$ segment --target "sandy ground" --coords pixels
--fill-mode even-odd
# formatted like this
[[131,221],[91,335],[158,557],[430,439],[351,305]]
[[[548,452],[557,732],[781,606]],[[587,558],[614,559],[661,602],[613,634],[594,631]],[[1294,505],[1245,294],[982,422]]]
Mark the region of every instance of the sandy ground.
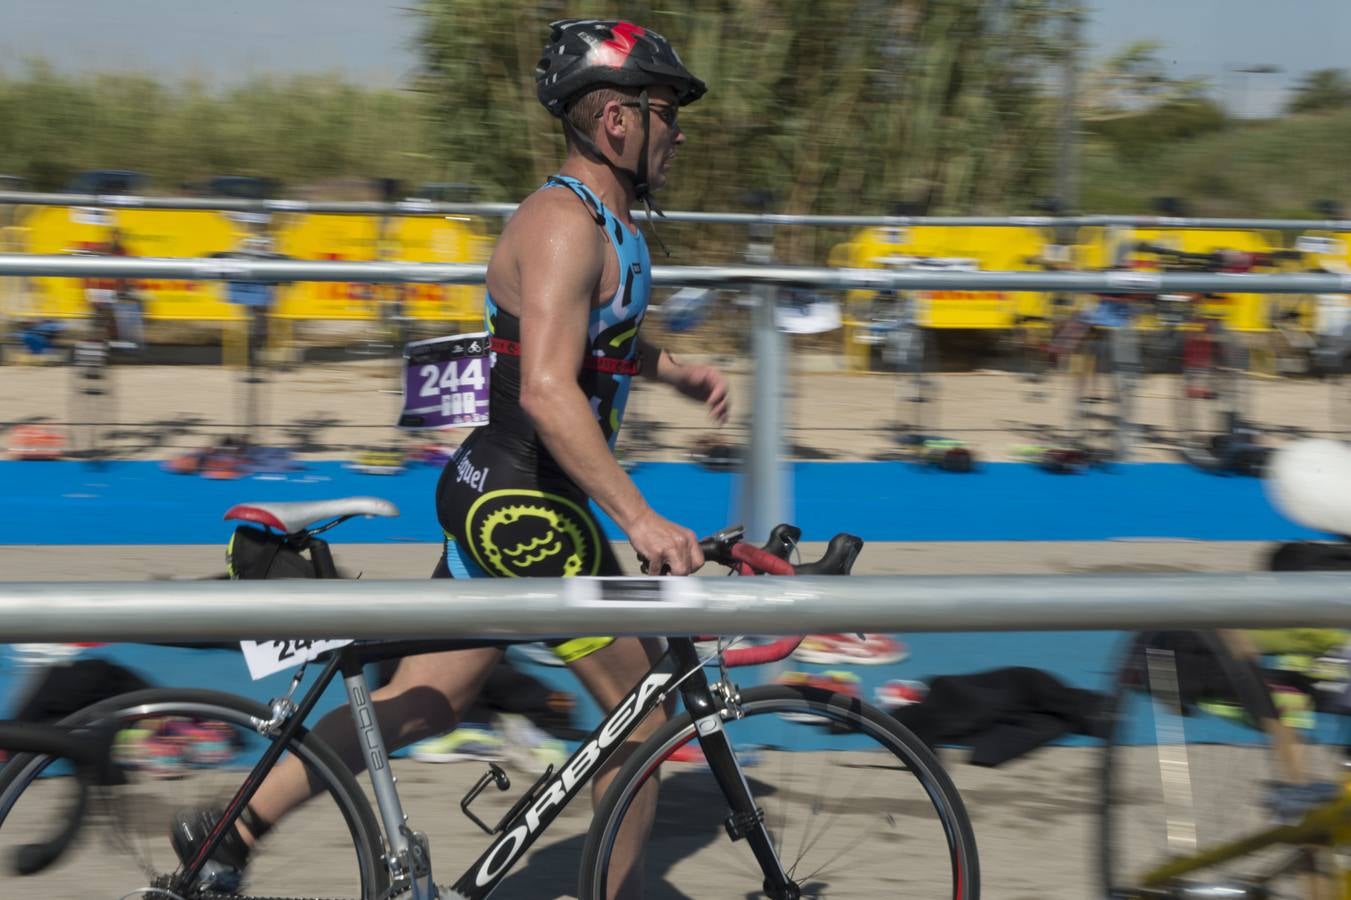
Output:
[[[1001,900],[1082,900],[1095,895],[1092,855],[1097,753],[1087,748],[1053,748],[995,770],[973,768],[952,751],[945,758],[971,810],[981,847],[986,897]],[[1260,543],[1134,542],[997,544],[952,543],[870,544],[856,570],[867,574],[1042,573],[1105,570],[1245,570],[1260,566]],[[343,457],[362,447],[400,441],[391,423],[398,408],[396,373],[388,362],[310,366],[278,377],[263,389],[261,439],[316,456]],[[244,414],[238,373],[216,367],[125,367],[112,372],[117,390],[99,409],[117,455],[153,459],[201,445],[238,428]],[[787,415],[792,455],[805,458],[868,459],[892,451],[895,385],[892,378],[816,370],[789,379]],[[940,423],[925,429],[962,438],[984,459],[1006,459],[1017,445],[1042,441],[1066,423],[1069,402],[1054,386],[1030,387],[1005,373],[938,375],[941,401],[925,410]],[[203,574],[223,568],[221,546],[127,547],[0,547],[0,570],[14,580],[141,579]],[[461,767],[402,764],[401,773],[411,821],[430,832],[442,882],[469,862],[459,846],[472,829],[455,809]],[[644,388],[630,405],[627,451],[648,458],[681,458],[696,439],[711,431],[699,409]],[[0,423],[67,422],[75,415],[73,378],[67,369],[9,366],[0,371]],[[505,896],[546,898],[570,895],[587,811],[583,802],[550,832]],[[1256,418],[1280,439],[1297,434],[1324,433],[1332,427],[1328,388],[1315,383],[1258,382],[1255,391]],[[340,562],[373,578],[407,577],[408,572],[430,571],[439,549],[433,545],[342,545]],[[1141,390],[1142,438],[1135,459],[1169,459],[1171,379],[1154,377]],[[63,898],[98,896],[102,868],[62,868],[30,895]],[[750,406],[747,374],[733,374],[739,418]],[[723,435],[739,441],[744,427],[740,417]],[[717,895],[717,872],[709,872],[709,884]]]
[[[65,424],[78,447],[94,439],[116,458],[162,458],[244,431],[250,393],[256,398],[254,442],[285,447],[314,458],[341,458],[363,448],[402,444],[425,439],[393,428],[402,401],[399,374],[392,359],[341,363],[313,363],[286,371],[272,370],[263,384],[247,385],[238,370],[214,366],[118,366],[108,369],[106,395],[86,397],[76,369],[62,366],[7,366],[0,370],[0,426],[37,422]],[[904,388],[894,375],[844,373],[832,357],[802,356],[784,386],[785,455],[801,459],[875,459],[895,452],[898,425],[966,441],[982,460],[1014,459],[1020,445],[1053,443],[1071,423],[1069,388],[1058,379],[1035,385],[1003,372],[933,374],[933,401],[921,405],[898,400]],[[743,441],[752,398],[750,375],[744,365],[728,364],[734,408],[732,423],[714,429],[700,408],[662,387],[641,383],[629,404],[620,450],[638,459],[681,459],[701,439],[711,437],[736,443]],[[1275,444],[1294,436],[1342,431],[1348,423],[1334,417],[1332,388],[1316,381],[1250,379],[1251,417]],[[1134,418],[1138,427],[1131,460],[1174,460],[1176,377],[1150,375],[1139,387]],[[461,431],[436,434],[432,439],[457,444]]]

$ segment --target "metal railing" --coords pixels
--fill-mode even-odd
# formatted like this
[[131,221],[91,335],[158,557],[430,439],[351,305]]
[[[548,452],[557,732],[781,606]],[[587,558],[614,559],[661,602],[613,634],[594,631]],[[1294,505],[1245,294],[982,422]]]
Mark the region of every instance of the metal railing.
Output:
[[[924,271],[765,265],[759,266],[654,266],[652,279],[657,285],[707,286],[711,287],[757,285],[795,287],[828,290],[956,290],[1085,293],[1259,293],[1298,294],[1351,292],[1351,274],[1329,273],[1268,274],[1122,271],[1002,272]],[[485,265],[377,262],[334,262],[185,258],[178,259],[14,254],[0,254],[0,276],[161,278],[187,280],[256,281],[269,282],[308,281],[384,283],[393,282],[483,284],[486,272]]]
[[[1218,218],[1106,215],[1056,216],[946,216],[824,215],[679,211],[668,211],[662,217],[673,222],[682,222],[778,226],[867,227],[963,226],[1062,228],[1122,226],[1149,229],[1223,229],[1351,232],[1351,219],[1303,220],[1258,218]],[[509,217],[518,204],[435,202],[413,198],[393,202],[371,201],[305,201],[285,199],[243,199],[220,197],[155,197],[151,196],[22,192],[0,192],[0,206],[76,206],[80,207],[270,213],[303,213],[399,216],[442,215]],[[647,219],[650,215],[644,210],[634,210],[634,218]]]
[[0,633],[6,641],[147,641],[447,637],[540,639],[575,635],[784,634],[851,632],[1002,631],[1307,627],[1345,627],[1351,623],[1351,574],[1279,573],[1091,574],[992,576],[892,576],[660,579],[664,602],[653,602],[652,579],[628,579],[644,588],[624,589],[625,580],[569,579],[515,579],[356,581],[0,583]]
[[[756,372],[765,376],[754,379],[751,418],[752,447],[747,461],[741,507],[748,534],[757,540],[767,536],[772,524],[790,518],[786,477],[779,456],[784,426],[777,386],[782,383],[783,351],[771,314],[777,286],[831,289],[896,290],[942,289],[1039,291],[1075,293],[1244,293],[1323,294],[1351,293],[1351,275],[1332,273],[1256,274],[1120,271],[1088,272],[1013,272],[909,271],[760,265],[754,266],[653,267],[653,282],[659,285],[760,286],[755,298],[762,314],[756,316]],[[0,254],[0,276],[109,277],[278,282],[303,281],[481,284],[487,271],[484,265],[374,262],[334,262],[221,259],[161,259]]]

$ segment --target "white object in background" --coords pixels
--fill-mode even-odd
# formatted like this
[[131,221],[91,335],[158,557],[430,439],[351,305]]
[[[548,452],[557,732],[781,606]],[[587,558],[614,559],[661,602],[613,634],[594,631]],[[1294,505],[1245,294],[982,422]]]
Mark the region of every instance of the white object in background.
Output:
[[1351,537],[1351,446],[1339,441],[1328,439],[1306,439],[1289,443],[1274,452],[1267,464],[1265,482],[1267,495],[1277,510],[1294,522],[1319,531]]
[[672,332],[684,332],[692,330],[704,321],[709,305],[714,293],[713,289],[685,287],[672,294],[658,307],[665,327]]
[[827,332],[840,328],[842,324],[842,316],[839,302],[833,299],[821,298],[813,298],[807,302],[800,304],[788,302],[780,302],[775,309],[775,321],[779,330],[791,334],[815,334]]

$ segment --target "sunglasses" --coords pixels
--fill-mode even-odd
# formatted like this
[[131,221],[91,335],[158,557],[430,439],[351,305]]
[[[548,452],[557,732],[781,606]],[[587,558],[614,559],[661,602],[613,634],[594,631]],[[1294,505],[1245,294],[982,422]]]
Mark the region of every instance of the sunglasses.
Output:
[[[649,102],[648,107],[649,111],[658,116],[667,127],[673,129],[677,127],[678,105],[666,103],[653,103]],[[626,101],[619,104],[622,106],[641,109],[641,103],[637,101]],[[597,113],[596,118],[600,118],[603,113]]]

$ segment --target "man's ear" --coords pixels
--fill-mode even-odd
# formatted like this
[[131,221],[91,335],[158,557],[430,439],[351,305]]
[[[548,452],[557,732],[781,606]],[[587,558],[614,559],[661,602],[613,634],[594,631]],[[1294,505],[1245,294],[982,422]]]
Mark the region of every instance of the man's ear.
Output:
[[602,108],[601,125],[603,132],[611,137],[622,138],[626,136],[627,127],[623,115],[623,106],[618,100],[611,100]]

